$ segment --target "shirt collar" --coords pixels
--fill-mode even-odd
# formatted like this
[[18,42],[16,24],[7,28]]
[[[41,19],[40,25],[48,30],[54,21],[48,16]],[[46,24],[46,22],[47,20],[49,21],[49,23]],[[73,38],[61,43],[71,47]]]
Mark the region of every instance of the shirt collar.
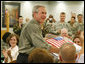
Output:
[[10,47],[10,50],[14,50],[18,47],[17,44],[14,48]]
[[39,25],[41,24],[37,23],[39,22],[34,19],[32,19],[32,23]]
[[33,20],[32,18],[31,23],[36,24],[40,27],[41,27],[39,23],[37,23],[39,22],[34,19]]

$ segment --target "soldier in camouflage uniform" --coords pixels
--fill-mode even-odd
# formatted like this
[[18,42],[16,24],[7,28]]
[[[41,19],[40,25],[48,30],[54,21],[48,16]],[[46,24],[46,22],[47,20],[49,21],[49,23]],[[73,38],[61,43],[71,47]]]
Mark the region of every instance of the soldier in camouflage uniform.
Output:
[[15,24],[13,28],[13,32],[20,36],[22,28],[23,28],[24,24],[22,24],[23,22],[23,17],[21,16],[19,16],[19,21]]
[[78,22],[75,23],[75,26],[77,26],[77,34],[80,34],[81,31],[84,31],[84,27],[83,16],[82,14],[78,14],[77,19],[78,17]]
[[55,22],[56,22],[52,15],[50,15],[48,19],[47,17],[47,19],[44,23],[44,31],[42,31],[46,34],[55,30],[56,26],[55,28]]
[[68,25],[65,21],[65,13],[63,12],[61,12],[60,17],[60,21],[58,22],[56,22],[56,29],[57,31],[55,32],[60,33],[62,28],[64,28],[69,29]]
[[75,26],[76,20],[75,22],[75,17],[71,17],[71,22],[70,20],[68,24],[69,28],[69,34],[73,39],[77,31],[77,27]]

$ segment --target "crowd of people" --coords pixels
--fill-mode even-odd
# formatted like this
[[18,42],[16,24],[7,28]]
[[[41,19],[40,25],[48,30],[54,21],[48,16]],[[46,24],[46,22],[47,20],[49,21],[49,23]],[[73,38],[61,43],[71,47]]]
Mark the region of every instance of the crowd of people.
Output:
[[[77,17],[78,21],[76,19],[75,21],[76,17],[76,16],[71,16],[71,20],[67,22],[65,21],[66,15],[66,13],[65,12],[61,12],[60,15],[60,21],[58,21],[55,19],[54,19],[52,14],[48,16],[50,17],[48,18],[46,18],[47,11],[46,10],[45,6],[37,5],[33,7],[32,13],[33,19],[29,21],[29,18],[26,18],[26,22],[27,23],[23,24],[23,17],[21,16],[19,16],[19,19],[15,25],[14,24],[13,31],[15,33],[7,32],[5,33],[2,38],[1,43],[1,48],[2,54],[4,57],[3,63],[84,63],[84,25],[83,16],[82,14],[78,14]],[[74,44],[65,42],[67,43],[61,44],[63,45],[59,48],[53,46],[47,42],[45,41],[48,39],[54,38],[57,37],[63,37],[64,39],[68,39],[70,40],[78,46],[82,48],[80,49],[78,50],[77,48]],[[54,54],[55,52],[56,54],[56,55]],[[78,51],[77,53],[77,49]]]

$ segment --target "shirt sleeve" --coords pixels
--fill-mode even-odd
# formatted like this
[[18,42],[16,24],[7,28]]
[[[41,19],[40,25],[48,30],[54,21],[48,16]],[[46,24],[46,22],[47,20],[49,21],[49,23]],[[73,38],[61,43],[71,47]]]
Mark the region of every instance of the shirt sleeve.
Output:
[[[30,35],[32,42],[33,46],[48,49],[49,50],[50,47],[52,47],[46,41],[45,42],[42,35],[42,32],[39,27],[35,24],[35,25],[33,25],[32,27],[30,25],[31,29],[29,29],[29,33],[28,34]],[[34,26],[34,27],[33,26]]]

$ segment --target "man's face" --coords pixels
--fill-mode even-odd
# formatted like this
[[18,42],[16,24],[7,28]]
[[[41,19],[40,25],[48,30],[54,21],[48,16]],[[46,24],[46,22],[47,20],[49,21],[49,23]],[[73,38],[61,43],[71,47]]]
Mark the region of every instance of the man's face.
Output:
[[45,8],[43,7],[41,7],[37,10],[39,10],[37,14],[36,12],[36,18],[39,23],[42,24],[46,18],[46,13],[47,13]]
[[78,21],[81,22],[83,17],[82,16],[78,16]]
[[19,23],[22,23],[23,21],[23,17],[20,17],[19,19]]
[[61,14],[60,17],[60,19],[61,21],[65,21],[65,14]]
[[71,18],[71,22],[74,23],[75,21],[75,19],[73,18]]

